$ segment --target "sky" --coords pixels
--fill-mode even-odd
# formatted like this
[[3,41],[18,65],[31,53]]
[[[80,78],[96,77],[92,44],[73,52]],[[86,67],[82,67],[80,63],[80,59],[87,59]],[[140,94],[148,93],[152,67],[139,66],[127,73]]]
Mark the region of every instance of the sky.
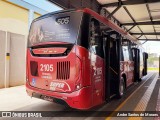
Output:
[[153,41],[149,41],[144,44],[142,46],[145,48],[146,52],[151,53],[158,53],[156,54],[160,55],[160,42]]
[[61,10],[63,9],[54,4],[46,0],[22,0],[29,3],[44,10],[50,12]]

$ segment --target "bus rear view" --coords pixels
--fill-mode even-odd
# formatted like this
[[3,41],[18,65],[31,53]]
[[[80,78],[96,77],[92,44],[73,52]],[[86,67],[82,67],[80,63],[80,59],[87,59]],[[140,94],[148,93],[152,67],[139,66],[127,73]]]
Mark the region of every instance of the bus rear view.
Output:
[[137,40],[135,38],[118,26],[111,21],[95,12],[87,8],[79,10],[75,10],[61,11],[54,13],[50,13],[39,18],[34,20],[32,23],[28,39],[27,58],[27,76],[26,87],[28,95],[46,100],[53,102],[64,103],[69,105],[70,107],[78,109],[88,109],[106,102],[110,100],[113,96],[117,96],[117,98],[121,98],[124,94],[127,88],[135,82],[139,81],[142,76],[146,75],[146,68],[143,63],[146,63],[147,57],[144,60],[142,52],[140,45],[138,49],[132,42]]
[[[91,88],[86,86],[90,86],[90,80],[86,76],[87,81],[85,81],[83,77],[85,71],[85,67],[82,74],[82,62],[88,62],[82,59],[81,55],[87,55],[85,49],[77,45],[80,41],[81,25],[84,20],[83,18],[84,14],[83,12],[69,11],[70,12],[64,11],[66,12],[52,13],[48,14],[34,20],[32,23],[28,39],[27,58],[27,79],[26,86],[28,95],[39,98],[54,102],[65,103],[74,108],[85,109],[91,107]],[[84,99],[86,95],[89,99]]]

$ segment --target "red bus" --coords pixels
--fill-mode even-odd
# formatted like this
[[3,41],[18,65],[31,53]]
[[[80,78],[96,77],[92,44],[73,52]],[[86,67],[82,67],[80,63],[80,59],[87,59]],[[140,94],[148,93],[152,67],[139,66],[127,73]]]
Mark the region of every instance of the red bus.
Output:
[[63,104],[66,104],[73,108],[80,109],[88,109],[101,104],[109,100],[113,96],[122,97],[127,88],[134,82],[140,81],[140,78],[147,74],[146,68],[147,64],[146,63],[147,55],[143,55],[143,51],[140,46],[136,44],[137,40],[118,26],[106,18],[87,8],[77,10],[65,10],[44,15],[36,19],[32,22],[28,38],[27,59],[27,67],[26,90],[29,96]]

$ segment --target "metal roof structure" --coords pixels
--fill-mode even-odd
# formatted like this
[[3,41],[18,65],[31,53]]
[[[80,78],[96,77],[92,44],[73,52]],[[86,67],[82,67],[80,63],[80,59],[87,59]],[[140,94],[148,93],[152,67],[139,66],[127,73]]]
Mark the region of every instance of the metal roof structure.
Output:
[[106,17],[110,19],[116,23],[123,28],[132,35],[136,37],[138,40],[151,41],[160,41],[160,1],[158,0],[47,0],[65,9],[76,8],[88,7]]

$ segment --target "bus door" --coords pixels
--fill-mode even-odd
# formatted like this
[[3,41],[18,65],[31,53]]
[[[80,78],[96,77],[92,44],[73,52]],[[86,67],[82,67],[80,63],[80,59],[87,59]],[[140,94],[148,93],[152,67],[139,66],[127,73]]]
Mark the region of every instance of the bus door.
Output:
[[138,81],[140,77],[140,54],[139,56],[140,52],[139,49],[135,48],[132,48],[132,51],[134,63],[134,82],[138,82]]
[[139,54],[140,58],[140,77],[139,81],[141,81],[142,76],[143,78],[144,66],[144,57],[142,49],[139,47],[139,52],[140,50]]
[[104,75],[103,77],[104,71],[104,63],[103,54],[104,56],[103,51],[103,39],[101,38],[100,31],[100,25],[98,21],[93,18],[92,19],[90,23],[90,43],[89,47],[90,53],[91,69],[92,88],[93,92],[92,93],[93,97],[92,99],[93,101],[93,105],[97,105],[100,104],[104,101],[104,95],[103,91],[104,87],[103,89]]
[[143,54],[144,58],[143,56],[144,60],[144,66],[143,75],[147,75],[147,63],[148,55],[145,51]]
[[119,65],[120,61],[119,60],[119,53],[118,40],[112,37],[112,35],[108,35],[104,37],[104,44],[103,46],[104,50],[105,66],[105,100],[107,101],[111,100],[109,99],[116,94],[119,82],[119,69],[120,71]]

